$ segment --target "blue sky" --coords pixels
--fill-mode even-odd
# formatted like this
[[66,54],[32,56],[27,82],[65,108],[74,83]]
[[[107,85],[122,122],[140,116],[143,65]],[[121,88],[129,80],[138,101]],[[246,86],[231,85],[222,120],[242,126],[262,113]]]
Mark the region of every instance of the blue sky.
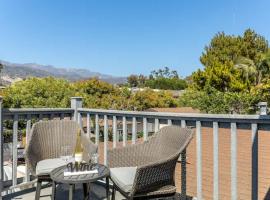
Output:
[[148,74],[154,69],[167,66],[178,71],[181,76],[189,75],[195,70],[201,67],[199,59],[204,47],[217,32],[222,31],[229,34],[242,34],[244,30],[250,27],[270,40],[270,30],[269,26],[270,16],[270,0],[225,0],[221,1],[215,0],[187,1],[177,0],[106,0],[87,1],[49,0],[44,1],[16,0],[0,0],[0,59],[12,62],[23,63],[35,62],[41,64],[49,64],[61,67],[67,67],[86,68],[90,70],[120,76],[124,76],[134,73]]

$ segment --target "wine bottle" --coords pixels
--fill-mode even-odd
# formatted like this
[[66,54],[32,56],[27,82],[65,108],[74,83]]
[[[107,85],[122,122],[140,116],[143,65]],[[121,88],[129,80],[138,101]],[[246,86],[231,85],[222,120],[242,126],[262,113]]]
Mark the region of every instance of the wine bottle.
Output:
[[75,155],[75,162],[81,163],[82,161],[83,153],[83,149],[81,141],[81,130],[78,130],[77,138],[76,140]]

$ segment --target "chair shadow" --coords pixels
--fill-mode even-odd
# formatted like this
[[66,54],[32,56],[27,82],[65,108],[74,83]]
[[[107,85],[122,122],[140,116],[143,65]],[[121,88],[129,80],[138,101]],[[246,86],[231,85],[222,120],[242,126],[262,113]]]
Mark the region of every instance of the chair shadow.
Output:
[[[88,199],[95,200],[99,200],[106,199],[106,192],[105,187],[103,187],[98,184],[92,183],[94,184],[91,184],[90,198]],[[23,195],[30,193],[33,200],[34,198],[36,188],[34,186],[33,188],[27,189],[9,194],[4,196],[3,199],[4,200],[10,200],[19,199],[23,200],[24,199]],[[59,200],[64,200],[68,199],[68,186],[65,184],[60,184],[57,186],[56,193],[56,199]],[[83,191],[82,187],[78,184],[74,192],[74,199],[83,199]],[[48,197],[44,199],[50,199],[51,197],[51,195],[42,195],[43,192],[41,192],[41,198],[39,199],[43,199],[44,197]],[[42,189],[49,188],[50,190],[50,184],[47,185],[42,187]]]
[[166,197],[167,196],[159,197],[153,197],[145,198],[147,197],[136,198],[133,200],[191,200],[194,198],[190,196],[186,196],[186,198],[181,197],[181,194],[180,193],[176,193],[174,196],[170,196]]
[[270,187],[269,187],[267,192],[264,198],[262,199],[266,200],[270,200]]

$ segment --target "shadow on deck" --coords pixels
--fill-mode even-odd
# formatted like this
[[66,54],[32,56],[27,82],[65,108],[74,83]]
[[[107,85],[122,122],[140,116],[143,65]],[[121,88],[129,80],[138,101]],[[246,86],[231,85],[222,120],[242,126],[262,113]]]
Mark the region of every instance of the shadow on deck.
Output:
[[[6,195],[3,198],[3,200],[13,200],[17,199],[24,200],[33,200],[35,196],[35,191],[36,187],[32,188]],[[91,184],[91,189],[90,198],[88,199],[95,200],[101,200],[106,199],[106,194],[105,187],[99,184]],[[61,184],[57,186],[56,193],[56,200],[64,200],[68,199],[68,185],[64,184]],[[45,186],[41,191],[41,195],[40,200],[51,200],[51,194],[52,190],[50,186]],[[74,199],[83,199],[83,190],[81,186],[80,185],[76,185],[76,189],[74,193]],[[117,200],[123,199],[121,195],[118,192],[116,199]]]
[[[3,200],[33,200],[35,197],[35,189],[37,188],[33,187],[35,188],[25,189],[25,190],[6,195],[3,198]],[[93,183],[91,186],[90,196],[89,200],[106,200],[106,191],[104,186],[100,184]],[[68,198],[68,185],[64,184],[61,184],[57,186],[56,195],[56,200],[67,200]],[[51,187],[47,185],[48,186],[44,186],[41,192],[41,195],[40,200],[51,200],[51,191],[52,191]],[[76,187],[74,195],[74,200],[78,200],[83,199],[83,190],[81,186],[80,185],[76,185]],[[158,198],[159,200],[163,199],[170,200],[177,199],[181,200],[180,195],[176,194],[174,198],[172,197],[168,198]],[[117,192],[116,195],[116,200],[123,200],[125,199],[122,195]],[[187,200],[191,200],[190,196]],[[142,199],[146,199],[144,198],[139,198]]]

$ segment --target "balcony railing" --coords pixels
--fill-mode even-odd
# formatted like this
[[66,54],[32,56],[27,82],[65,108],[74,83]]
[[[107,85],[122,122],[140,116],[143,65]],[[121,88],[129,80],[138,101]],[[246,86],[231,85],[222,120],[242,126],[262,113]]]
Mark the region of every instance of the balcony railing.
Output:
[[[205,114],[183,113],[169,113],[147,112],[112,110],[82,108],[82,98],[71,98],[71,108],[65,109],[44,108],[40,109],[2,109],[2,100],[0,103],[0,120],[1,148],[0,165],[1,191],[7,191],[11,192],[21,183],[27,183],[31,180],[29,172],[26,165],[25,177],[17,180],[17,163],[18,157],[17,153],[18,135],[18,122],[23,119],[26,123],[26,141],[28,141],[33,120],[58,119],[72,119],[77,121],[81,126],[86,128],[86,132],[91,136],[94,136],[96,144],[101,144],[100,139],[102,134],[103,156],[103,161],[106,166],[107,162],[107,152],[109,140],[109,131],[112,136],[112,148],[116,147],[120,140],[119,134],[121,134],[123,146],[135,144],[138,141],[139,133],[142,132],[142,140],[147,141],[150,133],[155,132],[164,124],[173,125],[178,125],[182,127],[193,127],[196,131],[195,137],[196,141],[196,196],[198,200],[203,200],[202,151],[202,133],[201,131],[203,127],[210,127],[213,132],[213,180],[208,180],[213,182],[213,199],[220,199],[220,190],[219,183],[220,179],[219,164],[219,131],[221,127],[230,130],[230,171],[231,199],[234,200],[238,199],[238,181],[240,177],[237,176],[237,131],[240,129],[250,130],[252,143],[251,150],[252,154],[251,163],[251,196],[253,200],[258,199],[258,130],[264,130],[269,131],[270,127],[270,116],[266,115],[266,104],[261,104],[260,114],[256,115],[241,115]],[[11,120],[13,124],[12,145],[12,180],[4,180],[3,175],[4,158],[3,157],[3,132],[5,128],[3,122],[6,120]],[[185,160],[185,154],[183,154],[181,159],[182,185],[181,190],[184,197],[186,192],[185,173],[186,169]]]

